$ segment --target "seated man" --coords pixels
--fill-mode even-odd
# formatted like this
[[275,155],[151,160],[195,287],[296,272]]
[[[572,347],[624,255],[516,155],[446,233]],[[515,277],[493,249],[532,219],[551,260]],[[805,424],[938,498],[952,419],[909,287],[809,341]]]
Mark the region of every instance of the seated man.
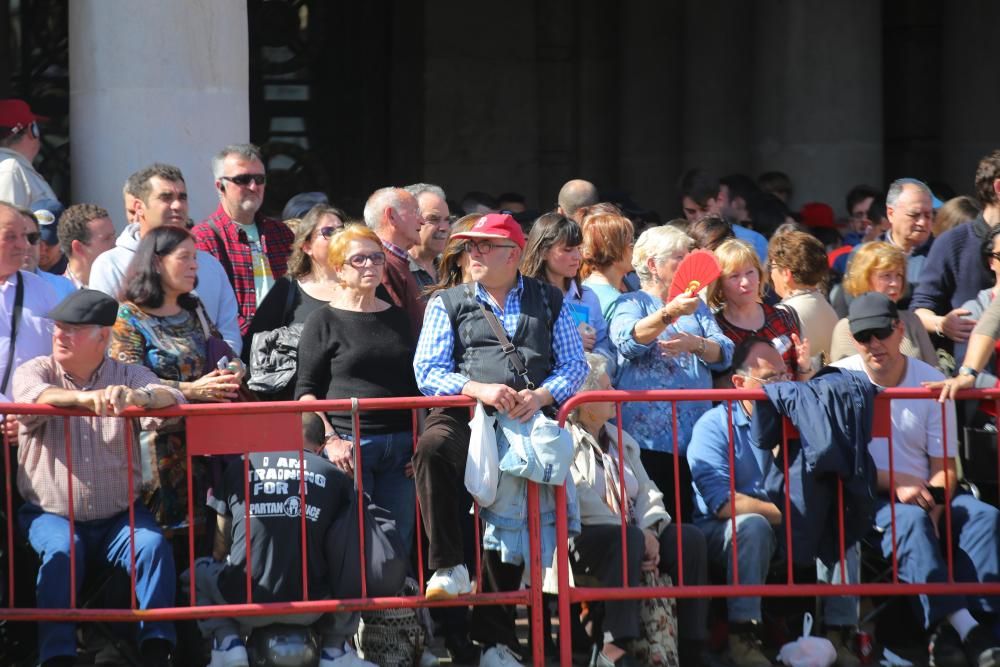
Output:
[[[13,375],[13,396],[15,403],[34,403],[88,409],[98,417],[51,418],[37,415],[20,416],[17,487],[25,501],[18,514],[18,522],[41,561],[37,582],[37,607],[64,609],[70,604],[70,556],[69,497],[72,493],[77,593],[82,586],[88,566],[102,564],[128,570],[130,565],[129,506],[134,506],[135,525],[136,597],[140,610],[174,605],[176,573],[172,552],[150,512],[137,500],[141,479],[138,433],[132,435],[133,494],[128,496],[128,479],[120,471],[127,470],[126,420],[114,417],[127,407],[161,408],[185,401],[179,391],[160,385],[157,377],[145,367],[123,364],[107,357],[107,350],[118,307],[115,300],[97,291],[84,289],[73,293],[46,315],[55,323],[51,356],[39,356],[21,365]],[[75,664],[76,648],[74,624],[41,622],[38,629],[40,661],[46,666]],[[144,665],[167,665],[175,636],[171,622],[139,622],[138,635]],[[143,429],[156,428],[163,419],[142,418]],[[64,428],[70,425],[73,450],[66,452]],[[72,488],[67,488],[70,455],[73,475]]]
[[[727,570],[727,583],[733,584],[732,551],[733,542],[731,517],[735,512],[739,584],[764,584],[777,546],[775,527],[782,523],[782,513],[765,492],[764,480],[774,461],[771,453],[756,446],[752,440],[751,425],[754,401],[742,400],[732,406],[734,470],[731,474],[729,450],[730,435],[727,403],[723,403],[706,412],[696,423],[687,453],[695,495],[694,524],[705,533],[710,561]],[[765,339],[750,337],[740,343],[734,352],[732,383],[736,389],[752,390],[777,381],[789,381],[781,355]],[[756,667],[771,664],[761,651],[755,628],[761,620],[761,602],[759,597],[735,597],[728,600],[729,636],[729,656],[734,665]],[[838,665],[845,667],[862,664],[850,649],[848,639],[858,620],[858,601],[856,597],[824,597],[824,620],[828,637],[838,651]],[[840,567],[826,568],[817,560],[817,579],[829,583],[839,582]],[[858,582],[857,548],[848,550],[846,567],[849,582]],[[735,498],[730,498],[730,475],[735,473]]]
[[[301,562],[299,463],[298,451],[251,453],[249,467],[252,603],[303,601]],[[324,425],[316,414],[303,414],[305,456],[308,581],[308,593],[311,600],[360,597],[357,527],[357,506],[351,501],[354,491],[351,479],[325,458],[316,455],[324,440]],[[246,540],[247,533],[243,460],[232,462],[225,471],[218,512],[219,525],[215,535],[213,558],[198,559],[195,573],[198,605],[240,604],[247,603]],[[357,631],[361,614],[354,612],[324,614],[315,612],[292,615],[256,616],[207,618],[198,622],[203,635],[214,637],[212,663],[214,667],[239,667],[249,665],[248,655],[240,631],[274,624],[315,625],[322,638],[321,667],[365,667],[373,664],[360,659],[346,641]],[[371,586],[374,564],[368,563],[369,595],[396,593],[403,582],[400,576],[393,591],[374,591]],[[181,577],[187,587],[189,572]]]
[[[954,404],[950,401],[945,404],[946,421],[943,429],[941,404],[929,399],[896,399],[891,406],[894,488],[890,486],[888,439],[875,437],[868,448],[878,469],[878,487],[883,496],[876,515],[876,525],[882,533],[883,556],[891,558],[894,537],[891,525],[891,502],[895,503],[895,540],[900,579],[914,583],[949,581],[945,552],[944,487],[948,487],[951,504],[954,580],[968,582],[995,582],[1000,576],[1000,511],[957,489],[957,439]],[[868,293],[852,301],[847,319],[859,354],[837,361],[836,366],[865,372],[873,383],[881,387],[922,387],[921,383],[944,380],[941,373],[924,362],[903,355],[899,348],[904,332],[895,304],[881,293]],[[980,626],[969,610],[996,614],[999,601],[994,597],[951,595],[919,596],[927,629],[935,628],[930,644],[932,664],[985,666],[999,664],[1000,644],[987,626]],[[948,459],[944,459],[944,435],[950,445]]]

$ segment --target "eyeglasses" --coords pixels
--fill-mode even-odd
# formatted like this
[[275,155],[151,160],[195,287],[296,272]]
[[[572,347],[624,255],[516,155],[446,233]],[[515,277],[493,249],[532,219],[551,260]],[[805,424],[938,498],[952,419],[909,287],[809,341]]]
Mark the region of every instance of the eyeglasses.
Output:
[[322,236],[325,239],[329,239],[339,232],[342,231],[343,227],[330,226],[326,226],[317,230],[318,234]]
[[760,378],[750,375],[743,376],[756,381],[763,385],[767,385],[779,382],[792,381],[792,375],[786,372],[771,376],[768,378]]
[[467,240],[465,243],[465,252],[471,252],[474,250],[481,255],[489,255],[494,249],[503,248],[512,248],[518,247],[512,244],[497,244],[487,240]]
[[371,254],[356,254],[351,256],[346,259],[345,264],[348,264],[354,268],[358,269],[362,268],[370,261],[373,266],[383,266],[386,260],[386,256],[384,252],[376,252]]
[[895,330],[895,326],[893,324],[892,326],[866,330],[859,332],[853,336],[856,341],[862,344],[868,344],[873,337],[878,339],[879,341],[883,341],[889,338]]
[[229,181],[241,187],[245,187],[249,186],[251,182],[258,186],[262,186],[266,184],[266,174],[240,174],[232,177],[222,176],[219,180]]
[[40,232],[30,232],[25,234],[26,239],[30,245],[36,245],[40,240]]

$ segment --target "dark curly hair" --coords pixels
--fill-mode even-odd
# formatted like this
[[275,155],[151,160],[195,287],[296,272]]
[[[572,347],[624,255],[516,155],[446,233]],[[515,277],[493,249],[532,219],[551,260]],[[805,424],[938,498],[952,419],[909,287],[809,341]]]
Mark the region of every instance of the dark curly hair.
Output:
[[[127,271],[123,289],[119,299],[131,302],[142,308],[156,309],[163,305],[165,295],[160,274],[155,259],[167,256],[186,240],[194,241],[194,237],[185,229],[174,226],[162,226],[149,231],[141,240]],[[191,293],[186,293],[178,296],[178,304],[186,310],[194,311],[198,304],[198,298]]]

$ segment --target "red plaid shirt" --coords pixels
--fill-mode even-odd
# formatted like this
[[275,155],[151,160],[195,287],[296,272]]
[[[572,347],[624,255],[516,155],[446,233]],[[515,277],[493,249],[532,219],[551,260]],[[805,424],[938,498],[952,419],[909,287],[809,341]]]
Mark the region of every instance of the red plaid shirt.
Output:
[[[777,308],[766,303],[762,303],[765,321],[761,329],[754,331],[741,328],[729,322],[725,317],[721,309],[715,313],[716,321],[723,333],[736,345],[751,336],[756,336],[768,341],[772,341],[779,336],[784,335],[790,338],[792,333],[802,336],[793,317],[785,308]],[[798,372],[796,353],[794,346],[790,346],[783,355],[787,371],[795,376]]]
[[[226,255],[231,263],[233,286],[238,305],[238,316],[241,333],[245,335],[256,312],[256,297],[251,248],[245,231],[229,217],[220,204],[216,212],[210,217],[196,225],[192,230],[198,248],[214,255],[227,270]],[[268,260],[274,280],[281,278],[287,271],[287,262],[292,250],[294,234],[286,225],[277,220],[258,216],[255,221],[260,235],[262,249]],[[225,253],[221,252],[211,221],[219,228],[225,245]]]

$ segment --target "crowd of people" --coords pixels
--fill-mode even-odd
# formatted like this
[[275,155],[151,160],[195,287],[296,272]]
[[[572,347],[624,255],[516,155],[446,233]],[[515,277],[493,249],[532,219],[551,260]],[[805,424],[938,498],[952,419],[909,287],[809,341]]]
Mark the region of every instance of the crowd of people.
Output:
[[[379,188],[357,219],[318,193],[296,195],[279,221],[261,215],[268,175],[264,156],[251,144],[226,145],[209,162],[220,205],[199,223],[190,218],[184,175],[175,166],[153,163],[127,177],[122,195],[127,225],[116,238],[107,207],[82,201],[64,209],[30,163],[37,152],[40,119],[21,101],[0,100],[0,401],[87,408],[95,417],[4,416],[3,433],[17,442],[18,528],[42,560],[37,577],[38,607],[69,606],[69,506],[74,507],[77,586],[91,566],[127,567],[134,546],[139,608],[173,606],[179,574],[164,530],[182,525],[189,514],[219,527],[198,568],[200,603],[238,602],[247,563],[229,551],[233,534],[244,536],[243,508],[275,505],[242,497],[242,466],[195,457],[189,472],[183,422],[148,416],[128,456],[122,409],[246,400],[251,388],[267,401],[467,395],[494,419],[500,473],[494,500],[481,508],[482,544],[474,544],[464,479],[472,435],[467,408],[433,408],[416,423],[408,410],[362,411],[357,432],[351,412],[303,412],[318,569],[309,568],[310,590],[342,597],[343,550],[336,540],[355,474],[375,504],[389,511],[406,557],[416,548],[417,505],[426,537],[427,599],[450,599],[472,592],[469,551],[482,548],[482,592],[517,590],[529,567],[526,483],[541,480],[542,563],[552,564],[556,483],[567,482],[573,569],[610,586],[637,585],[645,569],[704,585],[715,570],[731,581],[762,583],[782,551],[784,514],[772,481],[782,467],[762,424],[775,419],[762,402],[660,401],[581,404],[563,430],[551,420],[560,404],[579,392],[609,389],[763,390],[780,413],[797,420],[812,465],[848,450],[862,453],[842,473],[887,558],[896,553],[902,580],[946,582],[943,508],[950,501],[956,580],[986,582],[1000,577],[1000,512],[958,485],[956,390],[997,384],[987,366],[1000,333],[1000,150],[983,158],[975,171],[975,196],[940,201],[923,181],[898,177],[885,190],[861,184],[847,193],[843,218],[821,202],[790,211],[791,179],[777,172],[759,180],[690,170],[679,182],[681,217],[665,222],[628,202],[604,202],[596,185],[578,178],[564,184],[551,211],[530,211],[521,196],[471,193],[455,203],[433,183]],[[986,666],[1000,661],[994,597],[939,596],[918,599],[934,664]],[[518,665],[524,658],[511,605],[476,605],[469,618],[460,606],[436,614],[437,628],[455,661]],[[729,598],[726,656],[734,666],[771,665],[760,641],[761,598]],[[592,665],[636,665],[630,646],[642,633],[636,601],[608,602]],[[302,590],[258,569],[258,558],[278,563],[284,524],[265,512],[253,525],[255,599],[297,599]],[[833,595],[824,599],[822,621],[842,666],[857,665],[858,598]],[[927,398],[892,402],[892,438],[830,415],[870,416],[877,388],[940,387],[943,407]],[[684,667],[708,661],[708,600],[679,603],[678,655]],[[722,275],[700,294],[669,292],[674,273],[695,247],[715,253]],[[202,622],[215,665],[249,665],[238,618]],[[364,664],[348,640],[358,625],[357,613],[324,620],[321,666]],[[39,624],[39,659],[43,665],[73,665],[77,643],[71,623]],[[822,582],[859,581],[860,539],[849,541],[843,565],[818,548],[804,557]],[[145,665],[167,664],[176,639],[171,623],[142,622],[136,630]],[[274,449],[298,473],[297,433]],[[253,491],[290,503],[299,498],[296,484]],[[248,467],[261,480],[279,456],[256,453]],[[809,498],[815,481],[795,480]],[[625,520],[627,556],[617,544]]]

